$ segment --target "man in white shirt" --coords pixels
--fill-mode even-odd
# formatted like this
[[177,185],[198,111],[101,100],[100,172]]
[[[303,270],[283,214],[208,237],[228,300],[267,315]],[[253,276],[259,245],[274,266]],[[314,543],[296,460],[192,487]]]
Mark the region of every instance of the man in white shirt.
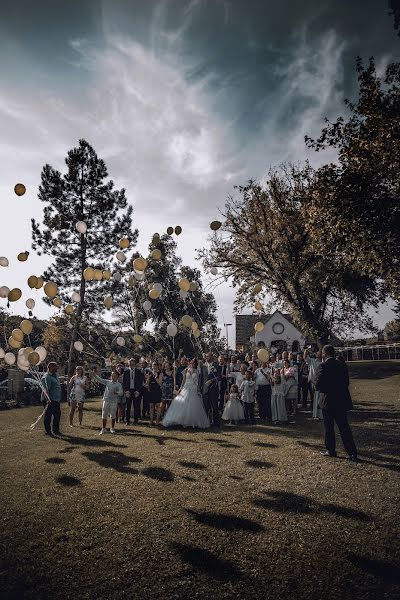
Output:
[[254,409],[255,397],[256,385],[253,379],[253,374],[251,368],[246,371],[245,379],[242,383],[240,387],[241,399],[244,407],[245,419],[246,423],[254,424]]
[[315,358],[309,357],[309,351],[307,348],[304,353],[304,359],[309,366],[309,371],[308,380],[311,386],[313,397],[313,419],[323,419],[322,410],[319,406],[319,400],[320,392],[315,389],[316,379],[316,374],[318,367],[322,361],[322,351],[318,351]]

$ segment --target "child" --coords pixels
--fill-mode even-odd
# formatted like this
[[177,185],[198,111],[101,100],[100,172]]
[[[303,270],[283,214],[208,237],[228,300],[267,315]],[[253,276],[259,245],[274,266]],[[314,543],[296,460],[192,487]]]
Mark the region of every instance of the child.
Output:
[[111,416],[111,424],[110,433],[115,434],[115,423],[118,405],[123,394],[123,389],[122,385],[118,380],[120,375],[118,371],[113,370],[111,374],[111,380],[107,380],[102,378],[97,375],[97,369],[93,368],[93,374],[98,382],[106,386],[103,397],[102,418],[102,428],[99,435],[107,433],[106,425],[108,416]]
[[238,424],[239,421],[244,420],[244,412],[243,407],[240,401],[238,385],[234,384],[231,387],[229,396],[228,397],[222,417],[223,420],[229,420],[231,423]]
[[275,372],[272,382],[272,395],[271,400],[272,420],[275,425],[281,422],[287,422],[288,419],[286,410],[284,392],[284,384],[282,380],[281,371],[279,368]]
[[255,400],[256,384],[253,380],[253,372],[251,368],[246,370],[245,378],[240,387],[241,399],[243,403],[245,419],[246,423],[254,424],[254,408]]

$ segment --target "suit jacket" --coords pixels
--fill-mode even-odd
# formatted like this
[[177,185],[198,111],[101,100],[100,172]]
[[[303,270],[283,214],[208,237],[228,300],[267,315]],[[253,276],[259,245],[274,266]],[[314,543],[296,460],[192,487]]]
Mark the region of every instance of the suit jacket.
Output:
[[353,408],[352,402],[348,387],[349,385],[349,377],[346,365],[332,358],[330,358],[318,366],[316,374],[316,382],[315,386],[317,391],[321,392],[320,407],[332,412],[341,411],[347,411]]
[[[216,389],[218,389],[219,379],[220,381],[219,369],[219,365],[216,363],[212,363],[213,371],[215,372],[208,373],[208,364],[203,364],[200,368],[199,387],[202,394],[206,395],[211,387],[215,386]],[[205,383],[210,380],[212,383],[208,385]]]
[[[142,390],[144,382],[144,376],[140,368],[135,368],[134,379],[134,389],[138,391]],[[131,389],[130,374],[130,368],[124,370],[122,383],[124,391],[128,391]]]

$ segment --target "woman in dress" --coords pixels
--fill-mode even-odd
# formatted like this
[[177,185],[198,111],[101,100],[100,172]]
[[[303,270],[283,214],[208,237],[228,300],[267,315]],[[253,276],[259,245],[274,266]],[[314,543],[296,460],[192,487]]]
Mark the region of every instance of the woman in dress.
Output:
[[284,384],[282,380],[281,374],[279,369],[277,369],[273,377],[272,382],[271,410],[272,414],[272,420],[274,424],[278,424],[282,422],[286,422],[288,421],[286,408],[285,404],[284,389]]
[[166,359],[161,375],[161,384],[162,400],[158,407],[156,419],[156,425],[158,425],[161,418],[172,401],[173,397],[173,392],[175,387],[174,378],[174,372],[171,363]]
[[150,420],[149,424],[153,426],[154,419],[155,407],[161,403],[162,399],[161,384],[162,378],[162,374],[160,366],[157,362],[154,362],[150,371],[146,374],[145,379],[146,383],[144,384],[148,391],[148,399]]
[[296,414],[298,397],[298,376],[297,369],[293,366],[291,366],[289,360],[285,360],[283,363],[283,370],[284,392],[286,403],[286,407],[288,414],[290,411],[294,415]]
[[83,406],[85,399],[85,392],[88,387],[87,380],[84,374],[83,366],[76,366],[76,372],[71,378],[69,384],[71,389],[70,396],[70,413],[69,415],[70,427],[73,427],[73,420],[75,411],[78,406],[78,413],[79,425],[82,425],[83,413]]
[[196,359],[193,359],[185,371],[183,377],[182,386],[177,395],[173,400],[162,422],[163,426],[167,427],[175,425],[180,425],[184,427],[201,428],[208,428],[210,425],[208,417],[204,408],[203,400],[199,392],[199,382],[198,363]]

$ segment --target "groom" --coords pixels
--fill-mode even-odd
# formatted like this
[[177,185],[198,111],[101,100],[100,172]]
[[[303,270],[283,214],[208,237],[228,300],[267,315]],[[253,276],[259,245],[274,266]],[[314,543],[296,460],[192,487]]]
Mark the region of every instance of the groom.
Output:
[[206,362],[201,366],[200,375],[200,380],[199,384],[201,393],[203,397],[203,401],[205,409],[210,419],[211,426],[220,427],[220,415],[218,407],[219,385],[220,376],[219,375],[220,370],[218,364],[215,360],[214,356],[211,352],[206,355]]

